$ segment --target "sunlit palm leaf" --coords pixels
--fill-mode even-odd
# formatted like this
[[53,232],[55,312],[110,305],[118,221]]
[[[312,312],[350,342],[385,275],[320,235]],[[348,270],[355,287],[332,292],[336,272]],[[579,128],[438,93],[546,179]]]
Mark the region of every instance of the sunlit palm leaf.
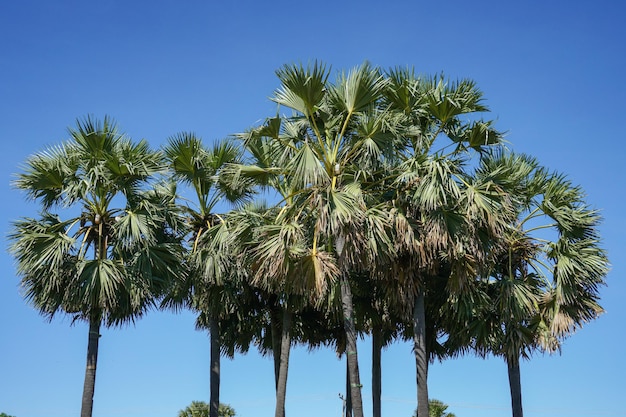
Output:
[[273,100],[279,104],[292,109],[308,117],[312,117],[314,113],[321,103],[326,91],[326,82],[328,77],[328,73],[325,66],[320,63],[317,62],[305,68],[300,65],[286,65],[279,69],[276,73],[282,85],[275,93]]
[[309,144],[305,142],[294,156],[291,162],[289,162],[287,168],[291,174],[290,179],[294,186],[300,188],[329,184],[330,180],[327,172],[321,164],[317,154],[313,150]]
[[377,68],[372,68],[367,62],[361,66],[356,68],[345,74],[340,74],[336,82],[330,90],[330,101],[334,106],[347,114],[353,114],[361,111],[375,103],[380,98],[387,81]]

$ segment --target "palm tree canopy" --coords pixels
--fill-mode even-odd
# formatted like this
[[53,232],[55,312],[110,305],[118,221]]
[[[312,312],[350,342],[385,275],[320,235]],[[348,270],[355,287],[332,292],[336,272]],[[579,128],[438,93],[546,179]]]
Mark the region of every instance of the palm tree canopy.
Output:
[[608,261],[598,236],[597,226],[601,219],[599,213],[585,202],[582,190],[574,185],[561,174],[548,172],[533,158],[526,155],[510,153],[495,153],[483,159],[476,173],[477,177],[488,178],[496,185],[503,187],[510,194],[514,214],[499,238],[500,246],[495,252],[487,276],[471,296],[483,301],[475,304],[473,314],[479,315],[469,322],[461,319],[454,337],[472,336],[480,354],[493,353],[513,360],[529,356],[534,349],[559,350],[559,340],[571,333],[577,328],[601,314],[598,291],[608,271]]
[[249,179],[230,175],[228,167],[241,162],[241,149],[231,140],[215,141],[212,146],[205,145],[201,138],[192,133],[183,132],[169,138],[164,152],[171,177],[193,193],[194,199],[185,200],[182,205],[186,220],[185,280],[171,289],[162,306],[177,308],[185,306],[197,311],[196,329],[210,329],[212,321],[220,334],[211,336],[219,340],[221,353],[232,357],[236,351],[246,352],[255,334],[254,320],[249,320],[255,311],[255,293],[245,284],[246,271],[238,254],[239,250],[235,229],[242,223],[231,220],[233,212],[222,214],[216,212],[220,204],[227,202],[236,205],[244,204],[252,194]]
[[119,324],[140,316],[163,294],[172,278],[177,276],[180,259],[179,232],[181,225],[175,206],[175,187],[153,183],[155,176],[164,169],[163,158],[159,152],[151,151],[145,141],[135,143],[119,131],[113,121],[107,117],[101,123],[89,117],[70,130],[71,139],[62,144],[31,156],[13,184],[30,198],[41,204],[43,212],[39,218],[24,218],[15,222],[10,236],[12,253],[15,257],[25,296],[45,315],[52,317],[60,310],[82,320],[92,315],[100,316],[107,324]]

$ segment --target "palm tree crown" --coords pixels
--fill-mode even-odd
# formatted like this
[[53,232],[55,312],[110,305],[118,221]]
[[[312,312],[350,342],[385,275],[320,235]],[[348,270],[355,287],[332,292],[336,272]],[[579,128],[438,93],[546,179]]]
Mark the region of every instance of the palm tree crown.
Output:
[[[105,118],[103,124],[88,118],[70,131],[72,140],[31,157],[13,185],[41,204],[43,211],[40,218],[28,218],[16,221],[12,235],[12,251],[18,262],[18,269],[26,295],[45,315],[52,316],[60,310],[87,321],[92,314],[101,315],[106,324],[118,324],[141,315],[167,287],[169,277],[175,276],[178,256],[175,238],[180,222],[173,209],[173,189],[166,186],[151,187],[152,178],[163,169],[160,153],[150,151],[145,141],[135,143],[119,132],[111,119]],[[54,208],[65,209],[66,219],[53,212]]]
[[118,131],[114,122],[108,116],[102,123],[90,118],[78,122],[76,128],[69,130],[71,139],[61,145],[31,156],[13,184],[19,189],[24,190],[29,198],[40,203],[42,212],[39,218],[25,218],[15,222],[11,234],[11,250],[17,261],[17,268],[26,298],[36,306],[42,314],[50,318],[59,312],[69,314],[76,320],[86,320],[90,325],[87,371],[82,416],[90,416],[100,324],[116,325],[132,321],[141,316],[165,293],[180,268],[180,222],[175,205],[175,187],[155,184],[152,179],[164,168],[162,154],[150,150],[146,141],[135,143]]

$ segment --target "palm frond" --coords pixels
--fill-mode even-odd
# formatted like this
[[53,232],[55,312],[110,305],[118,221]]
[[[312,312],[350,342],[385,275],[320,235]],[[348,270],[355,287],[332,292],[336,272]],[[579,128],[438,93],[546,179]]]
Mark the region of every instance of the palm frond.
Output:
[[330,178],[323,165],[321,165],[320,160],[312,148],[308,143],[304,143],[293,158],[288,164],[287,168],[290,173],[290,181],[296,188],[304,188],[312,186],[322,185],[330,183]]
[[28,158],[23,168],[23,172],[17,175],[17,179],[12,184],[17,188],[26,191],[27,197],[33,200],[37,200],[41,202],[43,209],[48,209],[57,204],[62,203],[64,196],[64,186],[66,185],[67,177],[74,174],[72,167],[68,166],[69,158],[69,153],[66,145],[62,144],[48,149],[32,156]]
[[467,79],[456,81],[447,81],[444,76],[440,75],[431,79],[422,85],[426,88],[425,93],[429,108],[429,113],[444,124],[451,120],[455,117],[462,114],[488,111],[488,108],[482,104],[483,98],[483,94],[476,86],[474,81]]
[[306,294],[311,294],[313,299],[318,299],[326,290],[327,286],[331,284],[338,279],[340,272],[331,253],[323,251],[311,251],[299,257],[296,266],[296,273],[292,275],[288,287],[288,289],[295,293]]
[[386,85],[387,81],[378,69],[372,67],[367,62],[359,67],[353,69],[346,74],[344,73],[339,74],[335,83],[330,90],[330,102],[347,115],[355,114],[371,106],[379,100]]
[[281,83],[281,87],[276,91],[272,100],[279,104],[292,109],[308,117],[312,117],[314,113],[319,107],[326,92],[326,83],[328,76],[328,72],[325,65],[316,61],[305,68],[301,65],[286,65],[276,71],[276,73]]

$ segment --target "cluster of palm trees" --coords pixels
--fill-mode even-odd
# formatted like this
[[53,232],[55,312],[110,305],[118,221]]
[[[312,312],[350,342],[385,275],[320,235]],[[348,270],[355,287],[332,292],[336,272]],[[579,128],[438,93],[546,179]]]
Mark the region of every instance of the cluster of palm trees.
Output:
[[[49,317],[62,312],[89,323],[88,354],[81,417],[91,416],[100,326],[118,325],[136,319],[152,307],[192,309],[198,313],[197,326],[211,333],[211,381],[210,416],[218,416],[220,356],[255,347],[275,358],[276,417],[284,417],[289,354],[291,345],[330,346],[346,358],[346,399],[354,417],[363,416],[356,338],[369,334],[373,344],[373,417],[381,417],[381,348],[396,340],[412,340],[416,362],[418,415],[428,415],[428,362],[469,352],[503,357],[508,365],[514,417],[522,416],[519,361],[536,350],[557,351],[564,337],[601,313],[597,294],[609,267],[596,230],[601,216],[584,201],[584,192],[558,173],[548,171],[533,158],[508,151],[490,119],[480,91],[471,80],[451,81],[442,76],[422,77],[403,67],[384,71],[366,64],[332,78],[327,67],[317,62],[306,66],[289,64],[276,71],[280,84],[272,99],[280,110],[260,125],[208,147],[192,133],[175,134],[161,150],[151,150],[146,142],[133,143],[108,117],[101,122],[88,118],[78,122],[67,142],[30,157],[13,184],[42,205],[41,217],[16,220],[10,238],[26,298]],[[61,207],[67,219],[54,214]]]

